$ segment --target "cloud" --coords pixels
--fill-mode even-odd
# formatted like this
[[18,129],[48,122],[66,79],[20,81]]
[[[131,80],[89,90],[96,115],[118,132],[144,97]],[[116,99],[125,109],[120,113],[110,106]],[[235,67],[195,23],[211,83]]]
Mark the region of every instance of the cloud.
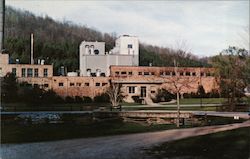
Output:
[[32,1],[6,0],[6,4],[33,12],[39,15],[44,15],[46,14],[57,20],[68,20],[77,24],[86,25],[97,29],[104,32],[116,32],[118,35],[123,34],[128,34],[137,35],[141,42],[145,42],[150,44],[162,46],[174,46],[178,40],[186,40],[190,46],[193,53],[200,56],[216,54],[230,45],[239,45],[239,39],[237,34],[240,34],[245,27],[249,27],[249,1],[207,1],[203,2],[197,1],[79,1],[75,0],[67,1],[58,0],[50,1]]

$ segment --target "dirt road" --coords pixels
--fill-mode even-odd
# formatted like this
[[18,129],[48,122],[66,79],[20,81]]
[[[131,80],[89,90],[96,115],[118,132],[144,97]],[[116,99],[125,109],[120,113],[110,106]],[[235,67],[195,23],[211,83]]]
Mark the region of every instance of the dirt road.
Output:
[[185,129],[178,129],[147,133],[142,133],[126,135],[121,135],[104,137],[79,139],[65,140],[49,142],[32,143],[24,144],[5,144],[1,145],[1,159],[136,159],[143,158],[143,154],[142,149],[148,147],[168,141],[180,139],[195,136],[213,133],[223,131],[235,129],[242,127],[250,127],[250,120],[242,123],[226,125],[202,127]]

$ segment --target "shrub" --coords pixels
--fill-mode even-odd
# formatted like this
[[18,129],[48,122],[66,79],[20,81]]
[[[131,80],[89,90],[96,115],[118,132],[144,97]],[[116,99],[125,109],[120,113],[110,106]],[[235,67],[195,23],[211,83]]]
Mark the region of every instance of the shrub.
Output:
[[103,102],[104,103],[110,102],[109,97],[106,93],[103,93],[99,95],[94,97],[94,102],[101,103]]
[[65,99],[65,102],[68,103],[74,103],[74,98],[73,98],[69,96],[68,95]]
[[200,98],[200,95],[197,93],[192,92],[190,93],[184,93],[183,96],[185,98]]
[[79,96],[75,96],[75,102],[78,103],[82,103],[83,101],[83,99]]
[[49,91],[45,91],[43,94],[43,98],[42,99],[43,103],[50,103],[48,104],[57,103],[63,103],[64,102],[62,98],[56,94],[53,90],[47,90]]
[[93,102],[92,98],[91,98],[87,96],[83,96],[83,103],[92,103]]
[[207,95],[206,94],[204,87],[201,85],[198,86],[197,94],[196,95],[201,98],[203,98]]
[[139,96],[132,96],[132,100],[133,99],[135,103],[142,103],[142,101]]
[[165,89],[158,89],[157,93],[155,97],[156,98],[152,98],[153,102],[157,103],[160,102],[166,102],[171,101],[171,100],[176,98],[176,96]]

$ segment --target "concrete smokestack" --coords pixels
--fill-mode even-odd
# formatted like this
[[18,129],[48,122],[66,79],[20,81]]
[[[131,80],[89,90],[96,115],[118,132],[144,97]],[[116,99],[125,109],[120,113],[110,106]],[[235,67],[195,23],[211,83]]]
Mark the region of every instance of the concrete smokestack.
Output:
[[0,0],[0,51],[1,53],[4,48],[4,30],[5,16],[5,0]]
[[32,32],[31,37],[31,57],[30,58],[31,62],[29,63],[34,64],[34,54],[33,56],[34,52],[34,36]]

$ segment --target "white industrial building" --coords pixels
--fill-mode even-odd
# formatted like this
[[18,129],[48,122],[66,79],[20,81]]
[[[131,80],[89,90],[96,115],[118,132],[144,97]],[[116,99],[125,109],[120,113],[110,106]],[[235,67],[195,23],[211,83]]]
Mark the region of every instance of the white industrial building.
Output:
[[108,68],[112,65],[123,66],[138,66],[139,64],[139,43],[138,38],[134,36],[124,35],[118,38],[115,43],[115,47],[110,51],[109,52],[105,52],[105,43],[103,42],[89,42],[83,41],[80,45],[80,53],[79,57],[80,61],[79,60],[80,66],[80,76],[109,76],[110,74],[110,68]]

